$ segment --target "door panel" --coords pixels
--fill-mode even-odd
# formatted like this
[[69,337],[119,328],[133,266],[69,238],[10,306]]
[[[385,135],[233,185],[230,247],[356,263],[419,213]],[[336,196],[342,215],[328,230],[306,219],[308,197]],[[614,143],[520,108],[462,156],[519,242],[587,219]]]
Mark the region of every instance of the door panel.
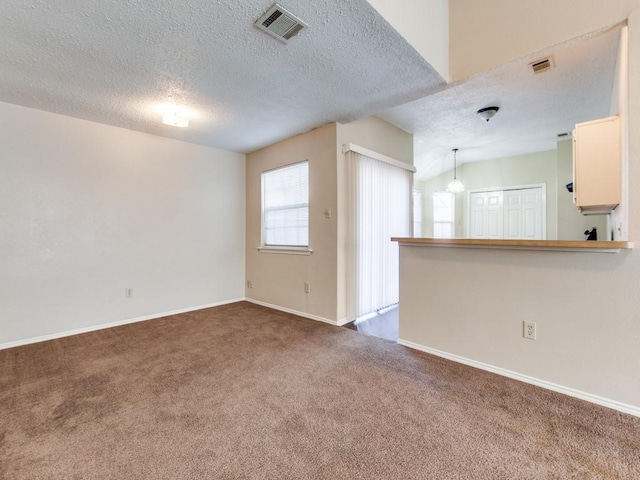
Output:
[[498,239],[502,238],[503,232],[503,191],[496,191],[494,192],[485,192],[471,193],[470,198],[471,211],[470,214],[470,238],[493,239]]

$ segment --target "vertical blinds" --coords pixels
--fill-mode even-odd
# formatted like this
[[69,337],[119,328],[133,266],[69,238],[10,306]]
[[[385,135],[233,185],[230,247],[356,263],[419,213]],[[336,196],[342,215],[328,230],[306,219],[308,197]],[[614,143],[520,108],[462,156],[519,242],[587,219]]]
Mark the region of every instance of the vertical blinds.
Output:
[[398,244],[391,241],[391,236],[404,237],[410,236],[411,226],[411,195],[412,173],[408,170],[350,151],[348,157],[351,188],[351,221],[350,242],[352,256],[350,277],[355,280],[349,288],[349,295],[352,299],[349,315],[358,317],[398,303],[399,299],[399,253]]
[[309,214],[309,183],[308,162],[303,162],[262,173],[262,224],[263,246],[308,246]]

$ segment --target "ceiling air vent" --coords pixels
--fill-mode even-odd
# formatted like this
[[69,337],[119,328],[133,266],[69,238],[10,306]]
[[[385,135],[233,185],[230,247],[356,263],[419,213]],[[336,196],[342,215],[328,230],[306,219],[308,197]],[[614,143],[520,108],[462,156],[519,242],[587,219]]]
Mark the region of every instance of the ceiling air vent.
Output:
[[298,34],[304,28],[309,26],[297,17],[279,5],[275,3],[263,16],[256,21],[255,25],[273,36],[286,43],[291,38]]
[[534,74],[542,73],[549,70],[554,67],[553,57],[549,57],[530,63],[529,65],[532,69]]

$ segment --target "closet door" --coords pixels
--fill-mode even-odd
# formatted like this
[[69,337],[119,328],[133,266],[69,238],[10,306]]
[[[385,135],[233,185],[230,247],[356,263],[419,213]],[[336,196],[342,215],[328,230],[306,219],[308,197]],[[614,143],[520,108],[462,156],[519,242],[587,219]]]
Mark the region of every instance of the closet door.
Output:
[[504,222],[503,219],[503,191],[493,191],[491,192],[475,192],[470,194],[470,233],[469,238],[488,239],[502,239]]
[[532,188],[514,190],[508,190],[504,191],[504,239],[532,240],[538,240],[543,239],[543,216],[542,187]]

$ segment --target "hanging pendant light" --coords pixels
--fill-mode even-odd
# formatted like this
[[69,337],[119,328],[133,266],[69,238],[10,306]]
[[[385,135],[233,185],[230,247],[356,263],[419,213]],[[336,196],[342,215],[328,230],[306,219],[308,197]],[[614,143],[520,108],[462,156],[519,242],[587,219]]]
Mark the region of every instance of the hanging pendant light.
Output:
[[447,188],[447,192],[454,193],[460,193],[464,192],[464,186],[461,181],[457,179],[456,175],[457,173],[457,169],[456,158],[458,149],[455,148],[452,150],[454,154],[454,177],[452,181],[448,184]]

